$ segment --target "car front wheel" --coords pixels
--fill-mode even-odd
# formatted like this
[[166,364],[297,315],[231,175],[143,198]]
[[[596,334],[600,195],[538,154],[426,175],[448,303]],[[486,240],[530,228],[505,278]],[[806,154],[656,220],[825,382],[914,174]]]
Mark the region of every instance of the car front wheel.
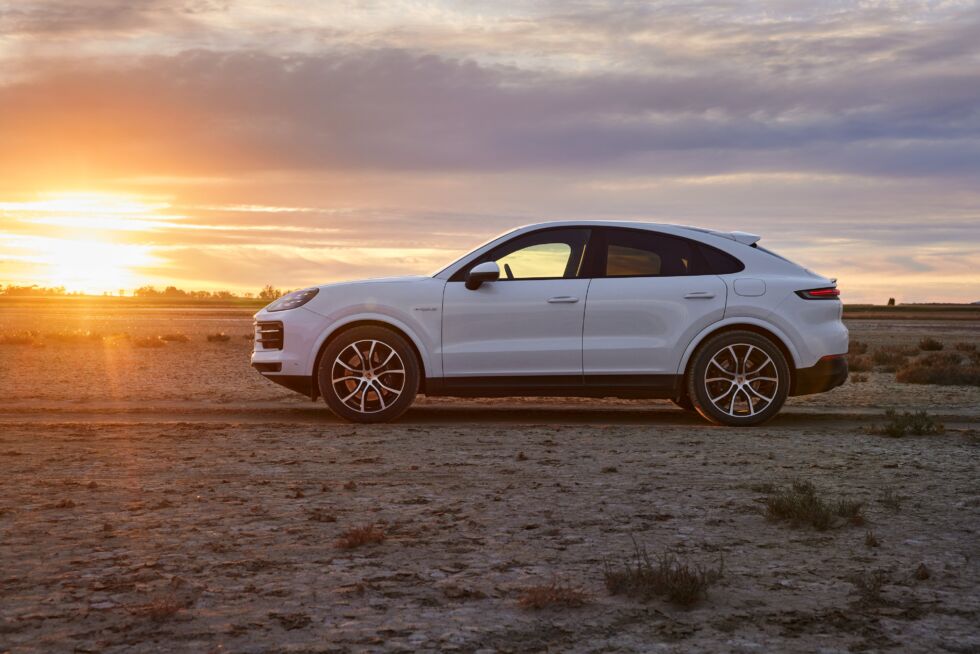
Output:
[[712,337],[698,349],[692,360],[687,377],[687,394],[695,408],[703,417],[717,424],[732,426],[749,426],[764,423],[779,412],[788,394],[790,383],[790,370],[783,352],[769,339],[757,333],[746,331],[732,331]]
[[391,330],[382,327],[366,326],[351,329],[334,339],[323,352],[318,369],[318,380],[320,393],[331,410],[339,416],[350,421],[365,423],[390,421],[404,413],[413,402],[419,386],[419,367],[414,351],[405,338]]

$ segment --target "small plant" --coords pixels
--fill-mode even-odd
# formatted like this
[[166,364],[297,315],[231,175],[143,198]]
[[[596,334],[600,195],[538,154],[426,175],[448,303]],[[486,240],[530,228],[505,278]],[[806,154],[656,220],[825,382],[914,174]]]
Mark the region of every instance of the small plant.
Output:
[[880,546],[880,542],[872,530],[867,530],[865,538],[865,546],[869,548],[876,548]]
[[899,414],[889,408],[884,415],[886,422],[881,426],[874,424],[868,429],[869,433],[897,438],[909,435],[931,435],[944,433],[944,426],[924,411],[919,411],[914,413],[906,412]]
[[959,342],[954,345],[954,350],[962,352],[977,352],[977,345],[973,343]]
[[809,525],[821,531],[835,526],[836,518],[845,518],[850,524],[859,525],[864,523],[861,502],[842,498],[834,504],[830,504],[819,496],[814,485],[808,481],[798,480],[793,482],[790,488],[775,491],[767,500],[766,514],[771,521],[787,521],[793,526]]
[[148,618],[154,621],[160,622],[174,617],[186,605],[175,595],[169,595],[157,598],[147,603],[131,606],[128,611],[134,615]]
[[931,577],[931,573],[927,566],[924,563],[920,562],[913,574],[913,577],[918,580],[923,581],[928,579]]
[[588,593],[579,588],[553,581],[549,584],[528,587],[523,589],[518,599],[518,604],[524,608],[537,610],[547,608],[571,608],[583,606],[590,600]]
[[221,333],[211,334],[207,335],[207,342],[228,342],[231,337],[222,331]]
[[883,368],[887,371],[894,371],[899,367],[906,364],[908,357],[915,354],[916,350],[911,350],[897,346],[886,346],[875,350],[871,355],[874,364]]
[[919,342],[919,349],[923,351],[939,351],[943,350],[944,345],[942,342],[930,337],[924,337]]
[[366,525],[349,529],[342,534],[335,543],[338,548],[345,549],[353,549],[364,545],[380,543],[386,541],[386,535],[383,529],[372,525]]
[[896,512],[900,510],[903,499],[899,496],[890,488],[884,491],[878,501],[883,506],[891,510]]
[[871,356],[866,354],[848,354],[847,357],[848,367],[850,371],[857,372],[867,372],[872,370],[874,364]]
[[867,353],[869,346],[868,344],[860,341],[854,340],[849,343],[848,354],[862,355]]
[[723,576],[724,562],[722,558],[717,569],[706,569],[700,566],[692,566],[682,561],[672,552],[666,551],[652,560],[645,548],[641,548],[634,540],[634,556],[620,568],[615,568],[606,563],[604,567],[605,584],[611,595],[623,594],[644,601],[648,601],[656,597],[663,597],[669,602],[685,607],[693,606],[706,597],[708,588]]
[[850,374],[848,378],[850,382],[855,383],[864,383],[868,381],[868,375],[860,373]]
[[159,337],[163,341],[172,342],[176,342],[185,343],[190,341],[190,338],[184,334],[176,333],[172,334],[166,334]]
[[908,363],[898,370],[896,374],[896,380],[903,383],[947,385],[967,385],[980,386],[980,364],[974,361],[971,354],[971,359],[968,363],[964,363],[961,354],[954,352],[934,353]]
[[881,592],[887,579],[885,573],[881,571],[876,571],[872,572],[865,572],[855,576],[852,581],[858,593],[861,604],[866,606],[873,605],[877,605],[883,603]]

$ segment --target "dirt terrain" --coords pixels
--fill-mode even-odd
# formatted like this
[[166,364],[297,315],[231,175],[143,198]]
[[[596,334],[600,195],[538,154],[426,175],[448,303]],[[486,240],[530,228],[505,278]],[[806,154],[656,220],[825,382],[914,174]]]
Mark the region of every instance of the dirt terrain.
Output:
[[[90,342],[67,338],[0,348],[0,652],[173,652],[513,651],[818,652],[857,651],[980,652],[980,465],[980,388],[902,384],[881,370],[825,395],[792,399],[782,416],[762,428],[738,431],[711,427],[663,402],[572,400],[423,400],[396,425],[364,427],[341,424],[322,407],[262,380],[247,366],[249,319],[242,311],[10,312],[0,313],[0,333],[81,329],[122,336]],[[603,572],[628,560],[635,545],[722,573],[694,608],[608,593]],[[821,497],[862,502],[863,523],[838,519],[825,531],[767,519],[766,499],[795,480],[812,481]],[[928,334],[946,343],[980,341],[977,322],[860,320],[851,322],[852,338],[874,344],[909,344]],[[947,426],[941,435],[892,438],[866,433],[886,409],[927,410]],[[532,609],[521,604],[529,588],[553,584],[585,592],[581,605]],[[360,526],[384,540],[347,549],[339,539]],[[134,345],[140,337],[182,333],[190,340],[147,348]],[[228,333],[226,342],[207,342],[207,333]]]

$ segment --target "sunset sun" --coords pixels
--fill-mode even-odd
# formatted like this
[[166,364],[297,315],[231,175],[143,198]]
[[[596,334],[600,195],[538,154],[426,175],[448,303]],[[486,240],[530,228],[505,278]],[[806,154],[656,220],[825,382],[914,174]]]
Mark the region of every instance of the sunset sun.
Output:
[[39,285],[64,288],[69,292],[100,294],[130,288],[139,281],[138,269],[160,262],[151,246],[129,241],[130,233],[151,231],[160,217],[156,212],[166,208],[167,204],[124,195],[91,192],[47,193],[31,200],[0,203],[0,210],[9,224],[32,228],[30,232],[6,234],[13,253],[11,258],[33,271],[33,278]]

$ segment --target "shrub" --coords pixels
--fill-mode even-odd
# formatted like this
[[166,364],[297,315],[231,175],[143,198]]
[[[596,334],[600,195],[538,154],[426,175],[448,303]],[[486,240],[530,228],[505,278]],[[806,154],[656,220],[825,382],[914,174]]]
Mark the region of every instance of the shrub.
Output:
[[534,586],[523,589],[517,602],[521,607],[535,610],[554,607],[569,608],[582,606],[588,602],[590,596],[584,590],[554,581],[550,584]]
[[222,332],[220,333],[207,335],[207,342],[226,342],[230,340],[230,336]]
[[656,597],[662,597],[675,604],[686,607],[693,606],[707,596],[707,588],[723,576],[724,560],[720,561],[718,568],[707,570],[700,566],[692,566],[678,559],[676,555],[666,551],[654,559],[634,541],[634,558],[626,561],[622,568],[614,568],[607,563],[604,567],[605,584],[611,595],[624,594],[647,602]]
[[944,347],[943,343],[931,337],[924,337],[919,342],[919,349],[923,351],[941,351]]
[[880,542],[872,530],[867,530],[865,538],[865,546],[869,548],[876,548],[880,546]]
[[958,351],[965,352],[977,352],[977,346],[973,343],[959,342],[954,345],[954,349]]
[[136,347],[147,348],[159,348],[165,346],[165,342],[157,337],[138,337],[131,340],[132,344]]
[[897,367],[905,364],[908,356],[916,354],[916,351],[898,346],[887,346],[876,349],[872,354],[872,359],[875,365],[884,367],[888,371],[894,371]]
[[368,544],[372,544],[384,542],[386,538],[386,534],[382,529],[372,525],[366,525],[349,529],[342,534],[335,543],[338,548],[345,549],[353,549]]
[[860,373],[855,374],[850,374],[848,378],[852,383],[863,383],[868,381],[868,375]]
[[869,429],[869,433],[897,438],[909,435],[931,435],[944,433],[944,426],[924,411],[919,411],[915,413],[905,412],[898,414],[893,410],[889,409],[884,415],[886,421],[881,427],[874,423]]
[[818,495],[812,482],[797,480],[792,483],[791,487],[775,491],[767,500],[766,511],[767,517],[773,521],[787,521],[793,526],[809,525],[821,531],[835,526],[836,518],[844,518],[852,524],[859,525],[864,523],[861,502],[842,498],[834,504],[830,504]]
[[860,341],[854,340],[856,341],[851,341],[849,345],[848,354],[854,354],[859,355],[866,354],[869,348],[868,344]]
[[934,353],[908,363],[899,369],[896,374],[896,380],[903,383],[946,385],[965,385],[980,386],[980,366],[972,360],[964,363],[960,354],[950,351],[945,353]]
[[873,369],[873,361],[872,357],[866,354],[848,354],[847,359],[849,371],[858,372],[867,372]]
[[160,336],[161,340],[169,342],[179,342],[183,343],[191,341],[189,337],[183,334],[177,333],[173,334],[167,334]]
[[7,334],[0,334],[0,345],[39,345],[40,343],[39,335],[35,332],[29,331],[23,332],[15,332]]

